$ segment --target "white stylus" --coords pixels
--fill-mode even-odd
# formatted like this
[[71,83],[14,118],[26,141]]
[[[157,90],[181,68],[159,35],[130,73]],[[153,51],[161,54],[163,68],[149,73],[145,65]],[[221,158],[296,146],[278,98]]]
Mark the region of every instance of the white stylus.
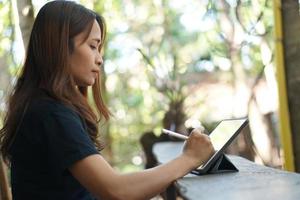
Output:
[[188,138],[189,137],[184,135],[171,131],[166,129],[162,129],[162,132],[168,135],[178,138],[183,140],[187,140]]

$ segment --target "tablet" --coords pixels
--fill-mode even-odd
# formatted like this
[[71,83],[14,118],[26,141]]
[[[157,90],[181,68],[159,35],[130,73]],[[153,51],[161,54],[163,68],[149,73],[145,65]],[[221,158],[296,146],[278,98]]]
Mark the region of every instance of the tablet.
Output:
[[235,119],[230,119],[222,120],[217,126],[209,135],[210,138],[213,146],[216,152],[213,155],[208,161],[193,171],[193,173],[198,174],[205,174],[212,166],[224,153],[224,151],[229,145],[236,137],[248,123],[248,119],[246,118],[239,118]]

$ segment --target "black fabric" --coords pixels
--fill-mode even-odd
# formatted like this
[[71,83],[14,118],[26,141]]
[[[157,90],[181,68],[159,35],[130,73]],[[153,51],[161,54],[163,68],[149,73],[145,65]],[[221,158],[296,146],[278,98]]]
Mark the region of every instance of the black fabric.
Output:
[[207,171],[199,170],[195,170],[191,171],[191,173],[197,175],[202,176],[200,175],[214,174],[223,173],[232,172],[236,172],[240,171],[238,169],[230,160],[225,154],[222,154],[211,166]]
[[40,95],[31,102],[28,107],[20,126],[10,152],[12,156],[11,165],[11,175],[13,199],[18,200],[22,199],[29,200],[51,200],[88,200],[95,199],[71,174],[68,169],[73,163],[93,154],[98,154],[97,150],[86,132],[84,124],[79,115],[71,109],[59,102],[47,97],[45,92],[40,91]]

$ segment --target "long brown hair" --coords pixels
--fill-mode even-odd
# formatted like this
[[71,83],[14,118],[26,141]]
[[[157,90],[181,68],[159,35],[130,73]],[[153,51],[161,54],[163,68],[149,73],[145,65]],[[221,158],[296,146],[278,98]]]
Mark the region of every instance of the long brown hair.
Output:
[[27,105],[33,97],[34,93],[37,89],[42,88],[53,98],[61,102],[78,113],[85,122],[87,126],[87,132],[97,148],[100,149],[101,145],[98,139],[98,123],[103,117],[108,121],[110,113],[103,101],[100,84],[100,76],[98,76],[95,83],[92,87],[93,97],[96,113],[89,104],[87,99],[88,87],[76,87],[69,68],[69,57],[74,49],[74,37],[79,34],[85,32],[87,33],[86,39],[92,27],[94,20],[98,21],[101,31],[101,44],[98,51],[102,50],[106,34],[106,27],[104,19],[99,15],[92,11],[74,2],[66,1],[53,1],[44,5],[39,12],[35,20],[28,45],[26,59],[20,75],[12,92],[8,99],[7,110],[3,127],[0,131],[1,153],[6,160],[10,160],[9,150],[18,131],[17,128],[26,110]]

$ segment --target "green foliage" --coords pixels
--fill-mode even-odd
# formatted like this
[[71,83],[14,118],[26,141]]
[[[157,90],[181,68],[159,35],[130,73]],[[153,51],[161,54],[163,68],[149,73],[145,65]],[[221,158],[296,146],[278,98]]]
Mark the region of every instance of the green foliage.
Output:
[[[204,73],[211,70],[223,71],[226,62],[229,68],[233,65],[230,56],[230,39],[223,24],[226,15],[233,26],[228,29],[239,29],[240,39],[237,44],[240,49],[238,54],[242,65],[249,78],[256,76],[263,66],[261,56],[260,41],[265,39],[271,48],[272,36],[270,31],[273,25],[272,12],[269,1],[259,1],[259,7],[254,8],[253,1],[225,1],[213,0],[202,2],[192,0],[185,2],[175,2],[170,0],[144,1],[111,1],[95,3],[97,9],[100,9],[107,21],[109,29],[108,43],[105,55],[108,65],[106,65],[107,79],[109,98],[109,104],[116,117],[111,123],[110,132],[113,136],[113,148],[115,152],[115,164],[121,169],[128,166],[132,166],[131,160],[133,156],[140,155],[140,148],[138,142],[140,135],[147,130],[159,130],[164,112],[168,109],[168,103],[176,98],[183,99],[189,92],[186,86],[191,83],[185,81],[184,77],[192,73]],[[222,7],[222,3],[229,9],[227,14]],[[101,9],[97,8],[102,4]]]
[[22,48],[23,47],[18,47],[18,44],[15,37],[15,32],[16,32],[15,28],[15,24],[14,20],[16,20],[13,12],[12,3],[11,1],[2,1],[0,4],[0,32],[1,30],[0,39],[0,57],[6,61],[5,66],[1,69],[5,71],[4,72],[4,73],[8,73],[12,76],[16,76],[18,72],[20,65],[20,58],[17,57],[20,55],[16,55],[18,50]]
[[10,50],[11,46],[11,39],[12,29],[10,19],[10,2],[4,1],[3,0],[0,4],[0,19],[1,17],[0,24],[0,28],[1,32],[0,39],[0,56],[3,56],[5,53],[6,52]]

